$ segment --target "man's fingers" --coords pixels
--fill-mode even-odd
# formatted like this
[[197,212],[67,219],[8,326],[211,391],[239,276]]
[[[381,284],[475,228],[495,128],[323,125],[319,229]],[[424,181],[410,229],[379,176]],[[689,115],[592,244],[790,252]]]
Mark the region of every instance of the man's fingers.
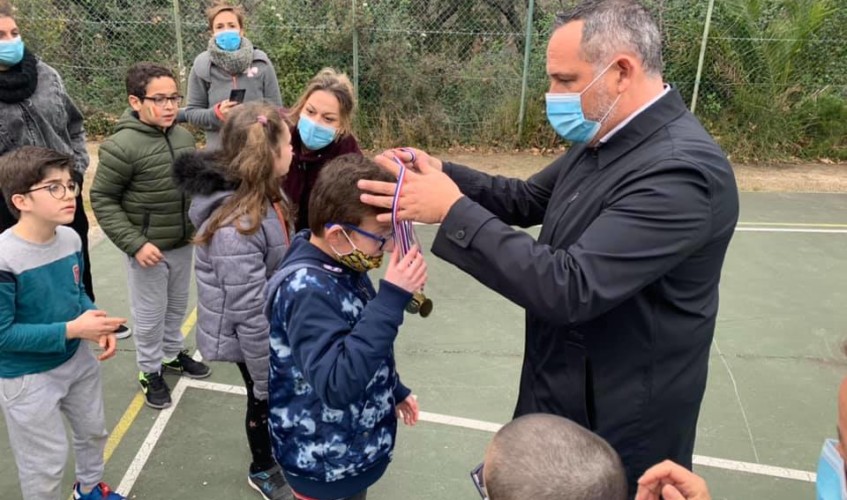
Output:
[[399,173],[400,167],[395,160],[384,155],[378,155],[373,159],[378,165],[396,177]]
[[686,500],[684,496],[680,492],[677,488],[672,485],[668,484],[662,488],[662,500]]
[[380,195],[393,196],[396,189],[396,183],[380,181],[364,180],[358,180],[357,187],[361,190],[373,194]]
[[[376,195],[364,193],[360,195],[360,200],[362,203],[380,208],[391,209],[392,207],[393,201],[392,197],[388,196],[378,196]],[[390,214],[386,214],[388,215],[390,221]]]

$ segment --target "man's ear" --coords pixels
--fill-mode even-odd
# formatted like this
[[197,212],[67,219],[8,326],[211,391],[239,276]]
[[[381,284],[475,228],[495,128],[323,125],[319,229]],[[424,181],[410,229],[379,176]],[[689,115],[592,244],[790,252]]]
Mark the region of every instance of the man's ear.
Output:
[[626,92],[631,85],[637,68],[639,63],[631,56],[627,55],[623,55],[616,63],[614,67],[618,73],[618,78],[616,84],[618,93],[621,94]]

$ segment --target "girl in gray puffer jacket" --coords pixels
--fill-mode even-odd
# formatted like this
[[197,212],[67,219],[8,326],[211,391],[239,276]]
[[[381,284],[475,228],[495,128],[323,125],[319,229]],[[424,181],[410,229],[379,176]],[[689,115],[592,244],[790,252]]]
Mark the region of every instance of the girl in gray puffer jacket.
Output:
[[205,360],[236,362],[247,386],[246,432],[252,455],[248,484],[270,499],[292,498],[283,476],[272,457],[267,422],[268,418],[269,324],[263,312],[267,284],[289,246],[290,236],[287,203],[280,189],[280,178],[287,173],[291,160],[290,134],[275,106],[256,102],[243,105],[233,111],[222,132],[222,149],[212,153],[197,153],[180,157],[174,167],[176,181],[192,198],[189,215],[198,232],[195,238],[195,269],[198,291],[197,345]]

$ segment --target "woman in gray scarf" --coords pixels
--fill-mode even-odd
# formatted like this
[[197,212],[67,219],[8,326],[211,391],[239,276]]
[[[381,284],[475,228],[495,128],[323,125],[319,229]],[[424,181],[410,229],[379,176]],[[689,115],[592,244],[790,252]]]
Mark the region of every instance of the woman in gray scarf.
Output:
[[252,43],[244,35],[244,13],[242,7],[225,4],[215,4],[206,11],[211,36],[207,49],[196,57],[189,77],[188,100],[182,119],[205,130],[207,150],[214,150],[220,147],[219,132],[229,112],[238,102],[229,100],[232,90],[240,89],[244,90],[243,101],[265,100],[280,107],[282,103],[278,81],[272,64],[265,52],[254,48]]

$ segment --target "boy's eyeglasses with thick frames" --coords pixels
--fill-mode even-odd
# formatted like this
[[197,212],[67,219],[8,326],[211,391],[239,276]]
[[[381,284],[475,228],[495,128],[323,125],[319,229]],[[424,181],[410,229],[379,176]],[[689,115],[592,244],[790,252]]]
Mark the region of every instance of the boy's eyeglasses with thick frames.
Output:
[[327,229],[334,225],[338,225],[347,230],[354,231],[379,243],[378,250],[382,252],[387,242],[393,239],[393,233],[387,237],[380,236],[361,229],[354,225],[348,224],[331,223],[327,223],[325,226]]
[[470,473],[471,478],[480,496],[484,500],[488,500],[487,492],[484,481],[483,471],[484,463],[480,463],[478,466],[473,469]]
[[185,96],[178,95],[176,96],[144,96],[140,98],[143,100],[151,100],[157,107],[164,108],[168,102],[172,103],[175,107],[179,107],[183,100]]
[[80,185],[74,182],[70,182],[67,186],[60,183],[54,183],[28,190],[24,193],[30,193],[41,190],[47,190],[52,197],[58,200],[65,199],[69,190],[72,194],[72,197],[75,198],[79,195],[81,190]]

